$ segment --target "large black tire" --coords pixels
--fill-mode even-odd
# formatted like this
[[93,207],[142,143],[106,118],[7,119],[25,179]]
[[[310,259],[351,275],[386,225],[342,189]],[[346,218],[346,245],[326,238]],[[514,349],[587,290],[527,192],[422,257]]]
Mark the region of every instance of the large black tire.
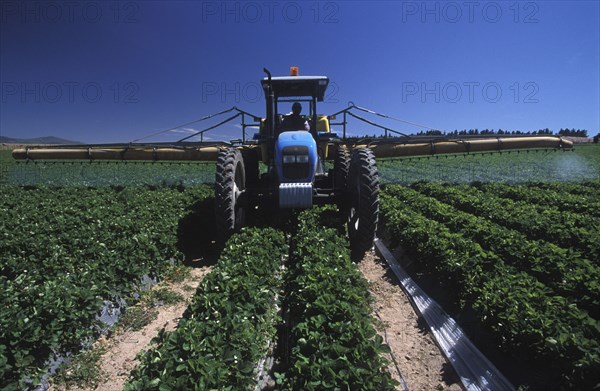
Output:
[[340,144],[338,144],[334,159],[334,170],[333,172],[334,180],[333,184],[335,189],[335,195],[337,206],[341,213],[346,214],[348,209],[347,182],[350,165],[351,155],[347,146]]
[[360,258],[372,247],[376,232],[378,220],[379,208],[379,181],[378,172],[373,152],[367,148],[358,148],[353,151],[350,164],[347,190],[349,199],[348,222],[348,233],[352,252],[354,258]]
[[245,203],[244,198],[246,187],[245,171],[243,158],[239,150],[232,148],[228,148],[219,152],[217,160],[215,179],[215,206],[217,237],[219,244],[223,244],[234,232],[239,231],[244,224],[245,216]]

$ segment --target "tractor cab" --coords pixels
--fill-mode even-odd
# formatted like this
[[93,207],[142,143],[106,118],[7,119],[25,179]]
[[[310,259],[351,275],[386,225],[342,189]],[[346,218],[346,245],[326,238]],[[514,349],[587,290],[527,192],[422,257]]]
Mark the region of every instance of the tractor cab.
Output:
[[[285,119],[290,114],[283,114],[281,109],[293,106],[292,104],[298,102],[303,106],[303,117],[308,121],[312,134],[316,136],[318,118],[317,113],[317,102],[323,101],[325,92],[330,80],[324,76],[285,76],[279,77],[264,78],[261,82],[266,95],[270,87],[272,94],[273,101],[269,102],[269,97],[267,94],[267,105],[272,104],[273,108],[275,133],[284,131],[281,126]],[[269,111],[267,111],[267,122],[269,119]]]

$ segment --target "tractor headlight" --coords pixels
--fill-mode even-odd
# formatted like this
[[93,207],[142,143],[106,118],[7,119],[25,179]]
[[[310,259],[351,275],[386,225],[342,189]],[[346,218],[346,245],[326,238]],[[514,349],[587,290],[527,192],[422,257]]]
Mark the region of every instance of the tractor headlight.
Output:
[[307,155],[297,155],[296,158],[296,163],[308,163],[309,161],[309,156]]
[[301,164],[305,164],[309,162],[309,156],[307,155],[283,155],[283,163],[286,164],[292,164],[296,163]]
[[295,163],[296,161],[296,156],[294,155],[283,155],[283,163],[286,164]]

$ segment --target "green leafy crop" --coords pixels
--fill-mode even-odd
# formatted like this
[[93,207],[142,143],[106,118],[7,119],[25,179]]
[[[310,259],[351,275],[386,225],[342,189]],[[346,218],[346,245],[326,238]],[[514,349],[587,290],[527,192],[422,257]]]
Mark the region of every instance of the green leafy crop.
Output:
[[283,257],[289,252],[283,233],[270,229],[244,229],[241,233],[235,235],[228,241],[216,267],[202,281],[191,303],[175,331],[161,334],[154,340],[158,345],[143,355],[141,365],[135,369],[125,389],[129,391],[140,390],[202,390],[211,389],[234,390],[248,389],[250,385],[255,384],[255,372],[259,359],[265,355],[268,343],[274,339],[277,321],[276,298],[282,286],[282,275],[278,273]]
[[211,189],[206,186],[186,190],[165,188],[160,190],[144,188],[131,189],[105,188],[23,188],[0,186],[0,314],[0,389],[22,389],[28,381],[35,384],[45,370],[47,360],[54,356],[79,351],[83,343],[98,335],[97,315],[106,302],[119,300],[132,301],[134,292],[140,289],[142,276],[158,277],[172,265],[173,261],[182,258],[177,246],[177,231],[179,223],[194,202],[212,195]]
[[[565,221],[588,221],[582,229],[589,233],[595,228],[592,218],[567,213],[561,218],[552,220],[559,212],[547,206],[526,205],[508,200],[500,201],[498,197],[464,185],[448,186],[425,183],[413,184],[414,190],[391,186],[384,191],[381,198],[382,215],[393,242],[402,245],[420,264],[421,268],[445,286],[445,290],[465,307],[472,308],[481,326],[489,330],[495,337],[499,346],[512,354],[548,363],[555,370],[552,375],[561,387],[573,389],[591,389],[600,382],[597,369],[600,365],[600,324],[598,320],[598,266],[585,258],[591,254],[591,236],[586,243],[573,243],[573,249],[564,249],[550,242],[565,243],[565,237],[573,234],[573,230],[555,235],[565,228]],[[543,236],[541,227],[545,227],[547,234]]]
[[315,224],[319,220],[318,215],[324,211],[317,208],[301,213],[299,226],[295,241],[287,280],[289,295],[286,299],[290,315],[291,347],[290,367],[284,375],[280,375],[278,381],[285,390],[355,389],[360,390],[394,390],[396,384],[385,369],[387,363],[380,354],[390,350],[373,328],[367,283],[350,259],[347,240],[335,230]]

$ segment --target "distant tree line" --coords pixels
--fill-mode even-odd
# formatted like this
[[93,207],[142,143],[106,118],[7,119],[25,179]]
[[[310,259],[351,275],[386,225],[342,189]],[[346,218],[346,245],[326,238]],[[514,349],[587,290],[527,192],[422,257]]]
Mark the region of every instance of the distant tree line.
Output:
[[[453,136],[476,135],[485,135],[489,136],[498,135],[553,135],[554,133],[548,128],[531,131],[510,130],[476,129],[468,129],[449,131],[432,130],[420,131],[414,134],[418,136]],[[577,129],[561,128],[557,134],[562,136],[579,137],[588,137],[588,130],[582,129]],[[382,135],[366,135],[360,136],[348,137],[347,139],[353,140],[382,138]],[[598,143],[599,135],[594,136],[594,142]],[[391,134],[387,137],[398,137],[395,135]]]
[[575,137],[588,137],[588,132],[587,130],[573,129],[567,129],[569,128],[563,129],[561,128],[559,132],[558,133],[559,135]]
[[[554,133],[548,128],[531,131],[511,130],[513,131],[498,129],[497,131],[493,129],[486,129],[480,130],[476,128],[474,129],[470,129],[456,130],[448,132],[443,132],[439,130],[429,130],[416,133],[418,135],[426,135],[430,136],[435,135],[453,135],[457,136],[468,135],[551,135]],[[561,128],[557,135],[576,137],[588,137],[588,131],[584,129],[563,129]]]

